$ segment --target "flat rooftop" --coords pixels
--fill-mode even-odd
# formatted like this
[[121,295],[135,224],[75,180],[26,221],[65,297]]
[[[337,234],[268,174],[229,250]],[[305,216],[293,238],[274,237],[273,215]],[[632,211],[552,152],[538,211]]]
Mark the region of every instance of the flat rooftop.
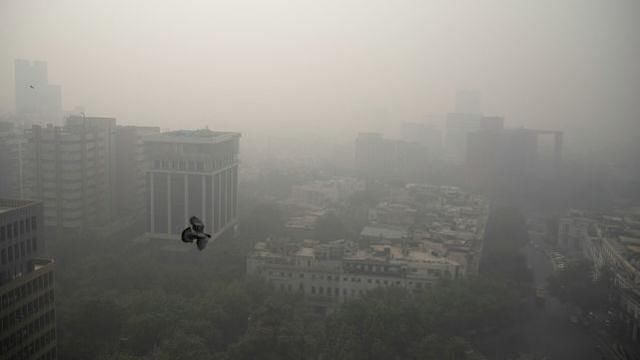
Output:
[[242,135],[238,132],[230,132],[214,131],[207,129],[198,129],[196,130],[178,130],[165,132],[158,134],[153,134],[144,136],[144,141],[153,142],[168,142],[191,143],[217,143],[240,137]]

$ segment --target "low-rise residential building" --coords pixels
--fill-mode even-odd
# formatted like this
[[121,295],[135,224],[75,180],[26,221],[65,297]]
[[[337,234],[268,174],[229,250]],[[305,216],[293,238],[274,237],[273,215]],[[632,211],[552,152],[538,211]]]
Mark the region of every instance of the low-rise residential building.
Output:
[[[414,292],[427,291],[437,280],[463,278],[477,273],[488,210],[488,203],[482,199],[463,193],[460,189],[452,187],[422,186],[418,192],[409,191],[413,194],[420,193],[424,196],[410,199],[421,212],[421,216],[417,216],[418,210],[412,211],[408,216],[414,220],[404,225],[377,223],[364,226],[357,239],[336,241],[322,243],[312,240],[313,232],[308,232],[308,236],[294,236],[287,239],[269,239],[256,245],[254,251],[247,257],[247,274],[265,278],[282,291],[303,294],[312,303],[325,306],[336,305],[357,297],[377,287],[394,286],[404,288]],[[385,216],[379,216],[378,221],[386,220]],[[402,209],[414,209],[413,204]],[[385,209],[384,203],[377,208]]]
[[247,259],[247,274],[264,277],[280,291],[303,294],[311,303],[327,306],[336,305],[361,296],[368,291],[378,287],[400,287],[415,292],[427,291],[437,280],[448,278],[459,278],[464,276],[462,266],[455,261],[445,257],[438,257],[423,249],[415,248],[405,248],[394,245],[375,245],[365,249],[359,249],[353,244],[343,241],[338,241],[327,244],[321,244],[310,242],[302,243],[296,242],[284,248],[268,241],[259,243]]

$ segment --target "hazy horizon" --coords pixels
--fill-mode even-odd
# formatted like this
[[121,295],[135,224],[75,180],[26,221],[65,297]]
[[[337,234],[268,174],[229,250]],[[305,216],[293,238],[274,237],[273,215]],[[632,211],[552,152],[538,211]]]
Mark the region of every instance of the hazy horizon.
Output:
[[393,130],[402,122],[423,122],[452,110],[456,89],[475,89],[482,93],[484,113],[506,117],[506,125],[565,130],[569,139],[588,139],[595,142],[626,141],[636,136],[640,121],[640,43],[636,41],[640,28],[640,3],[633,1],[590,3],[582,1],[505,2],[496,0],[443,2],[429,1],[295,1],[221,1],[105,2],[72,0],[45,2],[10,0],[0,4],[0,38],[4,51],[0,56],[0,114],[14,112],[13,61],[17,58],[48,61],[50,83],[62,85],[64,109],[84,106],[89,115],[116,117],[121,124],[159,125],[164,128],[205,127],[243,131],[324,134],[337,137],[360,130]]

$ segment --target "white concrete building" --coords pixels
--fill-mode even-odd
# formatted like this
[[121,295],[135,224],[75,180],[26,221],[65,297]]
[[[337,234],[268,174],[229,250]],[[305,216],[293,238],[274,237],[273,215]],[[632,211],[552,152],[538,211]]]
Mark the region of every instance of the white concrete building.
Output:
[[146,237],[153,239],[166,239],[175,240],[186,226],[191,216],[197,216],[207,225],[205,230],[211,234],[214,239],[237,224],[238,162],[240,133],[224,132],[216,132],[206,129],[192,131],[186,130],[168,132],[144,137],[145,153],[147,158],[146,177],[146,200],[147,214]]
[[428,291],[434,282],[446,278],[458,278],[464,276],[461,264],[447,258],[434,256],[427,251],[415,248],[411,249],[385,245],[372,246],[366,250],[358,250],[351,244],[339,240],[329,244],[314,244],[310,243],[298,245],[294,243],[287,247],[280,247],[268,241],[256,245],[254,252],[247,259],[247,274],[263,277],[281,291],[302,294],[313,304],[328,306],[336,305],[361,296],[368,291],[380,287],[399,287],[414,292]]

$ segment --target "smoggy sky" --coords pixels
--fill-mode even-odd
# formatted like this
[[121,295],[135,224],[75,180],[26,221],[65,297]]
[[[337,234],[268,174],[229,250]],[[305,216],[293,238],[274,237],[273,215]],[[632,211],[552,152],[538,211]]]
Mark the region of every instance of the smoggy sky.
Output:
[[152,124],[173,128],[203,127],[243,130],[290,130],[334,134],[340,131],[391,129],[403,121],[426,121],[431,115],[451,111],[455,89],[476,89],[482,91],[484,112],[505,116],[508,125],[561,129],[593,139],[615,140],[621,133],[631,137],[640,122],[640,0],[587,1],[567,0],[471,0],[467,1],[291,0],[144,0],[58,0],[54,1],[0,0],[0,111],[6,113],[14,111],[13,58],[48,60],[50,82],[63,85],[63,105],[67,110],[83,104],[88,115],[117,117],[120,124]]

